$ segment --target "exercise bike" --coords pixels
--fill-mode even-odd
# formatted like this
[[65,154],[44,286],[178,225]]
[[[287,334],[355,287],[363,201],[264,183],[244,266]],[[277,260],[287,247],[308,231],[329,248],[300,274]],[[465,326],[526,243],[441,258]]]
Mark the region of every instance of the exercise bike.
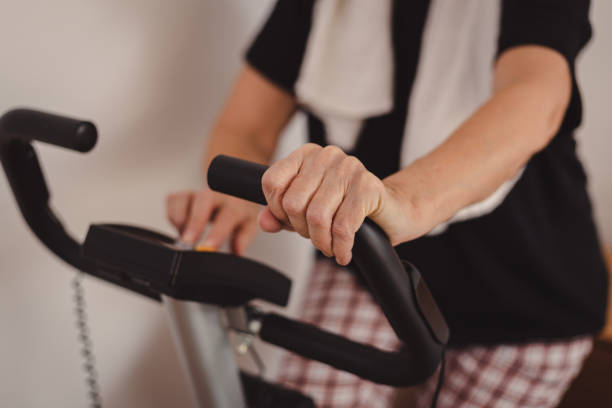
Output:
[[[230,254],[200,251],[185,246],[171,237],[137,226],[112,224],[91,224],[83,243],[77,242],[64,228],[49,206],[50,195],[32,141],[48,143],[84,153],[93,149],[97,140],[97,130],[93,123],[26,109],[15,109],[0,116],[0,159],[19,208],[27,224],[40,241],[60,258],[80,271],[164,304],[183,367],[187,371],[194,399],[199,407],[220,408],[314,407],[313,399],[238,370],[228,332],[237,332],[244,340],[238,347],[245,353],[254,337],[307,358],[319,361],[374,382],[394,386],[407,386],[422,383],[435,372],[442,359],[450,330],[416,267],[400,260],[383,231],[368,219],[356,233],[353,251],[354,264],[403,345],[399,350],[392,352],[377,349],[275,313],[266,312],[250,304],[256,299],[280,306],[287,306],[292,282],[281,273],[261,263]],[[261,187],[261,178],[267,167],[226,156],[216,156],[208,171],[208,183],[213,190],[266,205]],[[92,406],[100,406],[99,400],[92,400]]]

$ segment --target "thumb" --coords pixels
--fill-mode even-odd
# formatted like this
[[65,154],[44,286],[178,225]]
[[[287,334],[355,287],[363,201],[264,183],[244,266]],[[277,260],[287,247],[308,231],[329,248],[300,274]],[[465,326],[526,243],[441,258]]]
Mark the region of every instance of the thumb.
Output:
[[262,230],[268,232],[278,232],[283,229],[283,224],[273,215],[268,206],[266,206],[259,212],[258,217],[258,223]]

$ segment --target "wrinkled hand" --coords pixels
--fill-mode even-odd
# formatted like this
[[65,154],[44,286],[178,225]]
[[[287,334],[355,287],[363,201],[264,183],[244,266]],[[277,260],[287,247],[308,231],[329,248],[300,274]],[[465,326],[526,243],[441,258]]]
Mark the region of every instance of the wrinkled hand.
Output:
[[313,244],[328,257],[335,257],[337,262],[343,266],[351,261],[354,236],[366,217],[370,217],[375,222],[385,231],[393,245],[400,243],[410,226],[412,215],[406,202],[402,204],[399,196],[393,188],[385,185],[383,181],[367,170],[357,158],[345,154],[340,148],[333,146],[322,147],[315,144],[306,144],[273,165],[263,174],[262,185],[268,205],[260,214],[258,221],[263,231],[276,232],[282,229],[294,230],[304,237],[311,239]]
[[212,226],[201,246],[217,249],[229,238],[231,238],[231,251],[241,256],[255,236],[257,228],[257,215],[261,206],[237,198],[214,192],[209,189],[199,191],[183,191],[171,194],[167,198],[166,206],[168,218],[181,235],[181,240],[194,245],[199,242],[207,225],[212,221]]

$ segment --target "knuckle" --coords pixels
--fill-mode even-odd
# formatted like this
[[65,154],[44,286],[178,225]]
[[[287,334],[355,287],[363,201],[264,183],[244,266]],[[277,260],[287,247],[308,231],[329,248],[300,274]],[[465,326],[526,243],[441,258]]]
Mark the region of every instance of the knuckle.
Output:
[[357,173],[358,174],[362,173],[365,169],[361,161],[354,156],[348,156],[344,158],[341,164],[343,171],[348,174],[353,174]]
[[322,208],[316,207],[312,207],[312,206],[307,209],[306,218],[309,224],[316,228],[320,228],[324,227],[328,224],[328,220],[325,213]]
[[275,191],[280,188],[280,182],[278,178],[274,167],[270,167],[269,169],[265,171],[262,177],[262,187],[265,192],[271,192]]
[[282,200],[282,206],[288,215],[292,215],[292,216],[300,214],[303,210],[303,206],[300,199],[292,195],[285,195]]
[[317,151],[323,149],[320,145],[310,142],[309,142],[300,147],[301,150],[307,152]]
[[342,159],[338,165],[337,171],[341,177],[349,178],[353,178],[355,173],[359,171],[363,166],[359,160],[353,156],[347,156]]
[[321,152],[329,156],[336,156],[345,155],[344,151],[340,148],[337,146],[333,145],[329,145],[322,148]]
[[332,226],[332,233],[334,236],[343,240],[349,239],[352,235],[351,229],[346,224],[342,223],[334,223]]
[[352,168],[362,168],[363,166],[362,162],[356,157],[352,155],[348,155],[344,160],[346,163],[346,165]]

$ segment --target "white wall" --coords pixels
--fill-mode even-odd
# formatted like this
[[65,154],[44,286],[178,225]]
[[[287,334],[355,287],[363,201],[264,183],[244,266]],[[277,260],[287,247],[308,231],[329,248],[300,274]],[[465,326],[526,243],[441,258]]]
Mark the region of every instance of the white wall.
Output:
[[[0,6],[0,112],[21,104],[96,120],[101,135],[98,147],[87,157],[42,145],[38,148],[51,186],[54,206],[59,209],[71,231],[82,238],[90,221],[118,221],[145,225],[171,232],[163,217],[163,198],[169,190],[200,186],[200,155],[204,137],[237,69],[244,45],[272,1],[214,0],[107,0],[102,2],[23,0],[3,0]],[[0,176],[0,297],[0,406],[23,407],[85,407],[83,378],[74,327],[70,283],[74,272],[45,251],[24,226],[4,178]],[[149,407],[188,406],[188,394],[158,305],[90,278],[86,284],[90,319],[106,407]],[[606,20],[612,13],[612,1],[595,0],[593,14],[597,36],[581,62],[579,71],[587,103],[586,123],[580,135],[582,152],[591,175],[591,186],[602,233],[612,246],[612,213],[605,211],[612,206],[612,184],[608,180],[608,158],[612,145],[609,96],[612,92],[612,57],[611,53],[612,29]],[[267,259],[281,269],[299,274],[308,266],[304,243],[293,235],[260,238],[250,254]],[[296,128],[289,131],[284,151],[299,143],[302,133]]]
[[612,2],[605,0],[594,0],[592,3],[591,18],[594,28],[594,37],[590,44],[583,54],[577,69],[578,74],[585,101],[585,112],[584,123],[578,134],[578,143],[590,181],[590,188],[601,235],[606,245],[612,248],[612,179],[612,168],[610,160],[612,153],[612,28],[608,21],[612,15]]
[[[171,232],[164,216],[164,194],[175,189],[200,187],[200,161],[204,138],[238,68],[245,43],[267,11],[270,1],[138,0],[106,0],[102,2],[23,0],[3,0],[0,4],[0,113],[14,106],[31,106],[94,120],[100,132],[98,147],[86,156],[44,146],[38,148],[52,193],[52,202],[76,236],[83,237],[90,221],[115,221],[145,225]],[[0,176],[0,381],[0,406],[23,407],[86,407],[84,380],[76,337],[70,281],[75,272],[47,253],[26,228],[15,206],[4,176]],[[156,304],[90,278],[86,283],[89,312],[105,407],[161,407],[189,405],[189,396],[170,341],[162,309]],[[253,254],[283,253],[287,256],[270,262],[287,271],[304,269],[305,256],[293,235],[259,240]],[[288,144],[297,144],[300,134],[290,130]]]

